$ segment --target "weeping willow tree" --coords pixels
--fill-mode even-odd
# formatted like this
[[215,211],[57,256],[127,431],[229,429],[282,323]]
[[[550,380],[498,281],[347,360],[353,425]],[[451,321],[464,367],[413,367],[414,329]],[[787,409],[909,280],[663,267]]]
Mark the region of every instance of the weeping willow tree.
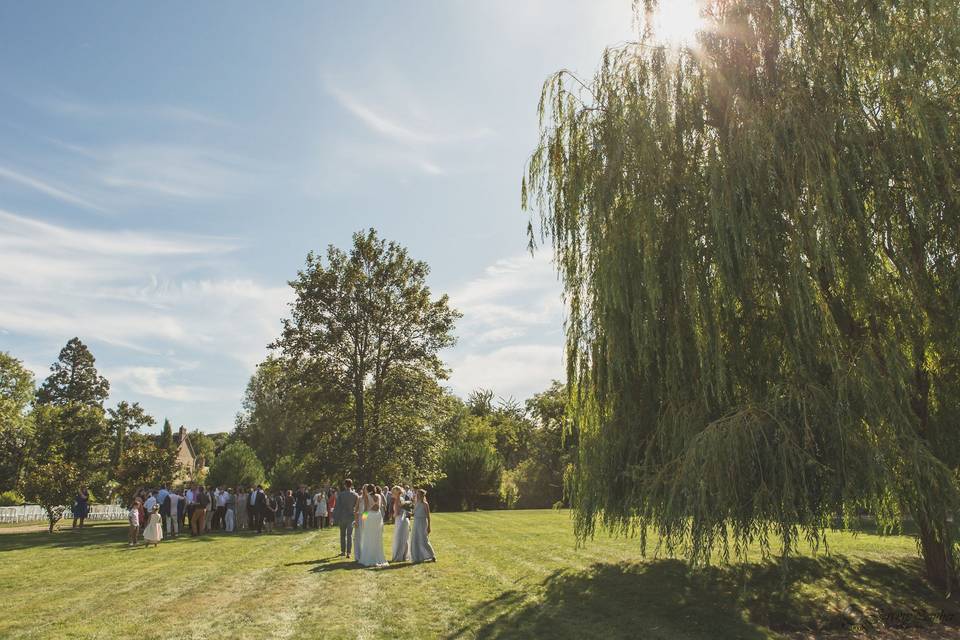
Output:
[[[580,437],[579,458],[567,482],[580,540],[601,529],[642,538],[655,531],[660,550],[685,554],[694,563],[743,558],[750,543],[783,559],[802,545],[822,545],[824,530],[868,513],[889,531],[908,517],[915,521],[928,577],[944,590],[957,588],[958,444],[960,435],[960,7],[955,0],[714,0],[705,7],[706,24],[691,47],[659,47],[647,27],[638,42],[607,50],[592,80],[561,72],[546,81],[540,105],[542,137],[526,169],[523,206],[533,211],[530,244],[551,243],[565,291],[569,404]],[[655,0],[635,4],[640,15],[657,9]]]

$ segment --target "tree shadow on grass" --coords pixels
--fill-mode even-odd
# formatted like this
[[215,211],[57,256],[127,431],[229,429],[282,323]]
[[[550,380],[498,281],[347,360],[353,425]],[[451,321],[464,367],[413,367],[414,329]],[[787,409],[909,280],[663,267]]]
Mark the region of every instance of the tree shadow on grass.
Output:
[[332,561],[336,561],[342,557],[338,555],[335,555],[324,558],[287,563],[283,566],[291,567],[292,566],[317,565],[331,562]]
[[[0,533],[0,555],[4,552],[34,548],[67,548],[127,545],[127,523],[110,522],[106,523],[87,524],[83,529],[64,528],[51,534],[44,531],[33,530],[20,532],[14,531]],[[233,532],[229,533],[218,531],[206,533],[196,536],[191,536],[187,527],[177,538],[166,536],[161,544],[177,544],[211,542],[223,538],[252,538],[258,534],[251,532]],[[292,530],[273,534],[283,536],[299,533]],[[263,532],[263,536],[271,535]]]
[[[410,563],[391,563],[385,566],[379,567],[366,567],[361,565],[354,561],[348,560],[340,562],[329,562],[322,564],[318,564],[309,570],[314,573],[324,573],[336,571],[353,570],[366,570],[376,572],[390,571],[415,566]],[[305,563],[296,563],[300,565]]]
[[127,537],[127,525],[123,523],[105,523],[87,524],[81,529],[64,528],[51,534],[45,530],[41,531],[34,530],[22,532],[8,532],[0,533],[0,553],[31,548],[67,548],[89,546],[110,545],[120,542],[126,543]]
[[446,637],[450,640],[465,638],[549,637],[553,640],[569,638],[734,638],[748,640],[768,637],[769,632],[845,630],[893,627],[920,627],[939,622],[960,625],[958,602],[943,600],[923,581],[919,563],[887,564],[833,557],[790,559],[785,573],[779,564],[761,563],[692,570],[680,560],[661,560],[644,563],[595,564],[583,571],[555,571],[538,585],[508,591],[466,613],[464,625]]

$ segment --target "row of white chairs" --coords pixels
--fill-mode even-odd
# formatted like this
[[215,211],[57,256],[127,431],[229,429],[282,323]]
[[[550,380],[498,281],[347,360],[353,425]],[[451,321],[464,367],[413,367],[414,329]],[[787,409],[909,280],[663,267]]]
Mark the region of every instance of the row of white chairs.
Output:
[[[47,521],[47,511],[38,505],[0,506],[0,523],[26,523]],[[86,519],[90,521],[122,520],[126,518],[127,510],[119,505],[91,505],[89,512]],[[64,512],[63,518],[72,520],[73,516],[71,511],[68,507]]]

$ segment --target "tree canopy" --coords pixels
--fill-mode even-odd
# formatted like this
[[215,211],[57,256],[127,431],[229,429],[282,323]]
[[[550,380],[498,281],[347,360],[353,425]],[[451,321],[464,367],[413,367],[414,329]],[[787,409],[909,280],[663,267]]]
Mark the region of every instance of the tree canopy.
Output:
[[[130,435],[137,432],[142,428],[152,426],[155,422],[154,418],[146,413],[144,409],[136,402],[131,404],[126,401],[120,401],[115,408],[107,409],[107,426],[113,437],[113,447],[111,457],[111,462],[114,466],[118,465],[122,457]],[[169,427],[168,421],[164,426]]]
[[64,460],[60,454],[54,454],[42,462],[28,465],[21,480],[21,491],[26,500],[37,503],[46,510],[48,518],[48,532],[52,533],[55,525],[61,518],[64,511],[71,503],[81,482],[81,473],[77,466]]
[[8,490],[16,486],[23,457],[32,433],[32,423],[30,417],[30,404],[35,392],[33,375],[24,367],[21,361],[4,352],[0,352],[0,491]]
[[37,401],[42,404],[54,404],[61,405],[72,403],[101,407],[109,394],[110,383],[96,371],[95,358],[85,344],[79,338],[73,337],[60,352],[58,359],[50,368],[51,373],[37,392]]
[[[286,370],[292,373],[287,380],[288,389],[303,399],[316,392],[349,407],[353,424],[340,424],[339,436],[348,446],[339,465],[364,478],[398,459],[396,445],[426,433],[423,404],[417,400],[447,374],[438,352],[454,343],[453,327],[460,314],[450,307],[447,295],[434,298],[425,281],[430,269],[426,263],[412,259],[405,248],[394,242],[386,242],[373,230],[354,234],[350,253],[330,245],[325,261],[311,252],[297,278],[289,283],[296,294],[279,340],[274,344]],[[412,460],[400,465],[413,470]],[[311,402],[308,409],[317,409],[319,404]]]
[[234,442],[229,444],[219,453],[210,469],[207,480],[211,485],[233,487],[241,486],[248,487],[263,483],[265,477],[264,468],[253,449],[243,442]]
[[157,441],[157,446],[166,450],[174,448],[174,441],[172,424],[169,420],[165,418],[162,426],[161,433]]
[[168,486],[175,476],[176,454],[175,449],[164,449],[156,445],[152,438],[141,437],[132,440],[123,451],[114,471],[118,492],[123,500],[128,500],[138,489]]
[[[539,209],[539,230],[531,226],[531,243],[550,240],[568,303],[567,371],[572,417],[580,436],[578,460],[570,485],[578,536],[591,536],[597,526],[644,535],[650,525],[668,550],[683,550],[695,561],[707,561],[716,548],[743,554],[749,541],[779,539],[784,555],[804,539],[816,545],[832,521],[866,511],[891,528],[906,514],[916,521],[928,576],[944,590],[956,587],[957,444],[960,389],[960,5],[952,0],[735,0],[707,3],[706,26],[690,49],[659,47],[648,29],[640,42],[607,50],[593,79],[581,80],[561,71],[543,85],[541,140],[529,163],[522,194],[524,205]],[[638,8],[653,11],[657,2],[646,0]]]

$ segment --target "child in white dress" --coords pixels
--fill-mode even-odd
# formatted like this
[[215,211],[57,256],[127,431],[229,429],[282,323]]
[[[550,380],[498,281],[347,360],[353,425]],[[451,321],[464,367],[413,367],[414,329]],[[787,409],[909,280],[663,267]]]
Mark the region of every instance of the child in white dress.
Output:
[[163,532],[159,512],[159,505],[154,505],[152,512],[148,517],[147,525],[143,533],[144,542],[148,547],[151,543],[156,547],[163,538]]

